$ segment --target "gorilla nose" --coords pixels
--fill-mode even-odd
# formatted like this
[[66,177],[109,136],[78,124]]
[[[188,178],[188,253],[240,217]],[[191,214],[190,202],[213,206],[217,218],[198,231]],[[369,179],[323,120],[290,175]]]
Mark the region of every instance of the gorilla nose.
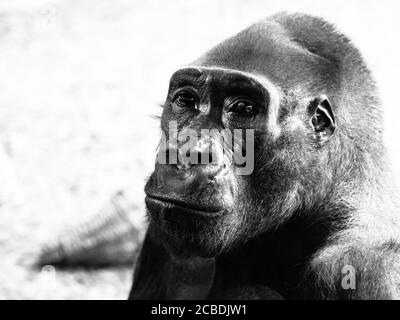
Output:
[[208,144],[204,145],[199,144],[188,149],[178,148],[174,146],[169,146],[163,150],[158,151],[165,154],[163,156],[165,159],[165,166],[162,166],[164,170],[170,171],[170,174],[174,174],[182,177],[186,177],[190,175],[194,175],[198,178],[207,178],[211,180],[225,167],[222,148],[212,147]]

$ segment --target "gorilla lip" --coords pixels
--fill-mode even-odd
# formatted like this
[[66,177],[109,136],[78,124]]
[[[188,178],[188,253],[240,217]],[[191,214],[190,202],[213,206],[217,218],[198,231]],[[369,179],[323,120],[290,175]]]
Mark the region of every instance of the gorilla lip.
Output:
[[151,195],[147,195],[145,198],[146,206],[152,211],[151,209],[177,211],[178,213],[185,212],[186,214],[190,214],[198,216],[205,218],[216,218],[221,216],[224,210],[218,210],[217,208],[198,206],[179,200],[168,198]]

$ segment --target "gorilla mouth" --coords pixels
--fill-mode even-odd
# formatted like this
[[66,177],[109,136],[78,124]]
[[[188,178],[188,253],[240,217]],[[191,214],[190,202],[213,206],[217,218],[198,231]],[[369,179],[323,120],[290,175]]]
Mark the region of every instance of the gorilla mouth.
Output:
[[174,199],[158,196],[151,195],[147,195],[145,198],[146,205],[151,212],[164,212],[164,216],[168,216],[172,213],[188,215],[200,217],[205,218],[216,218],[221,216],[224,211],[219,208],[208,206],[197,205],[180,200]]

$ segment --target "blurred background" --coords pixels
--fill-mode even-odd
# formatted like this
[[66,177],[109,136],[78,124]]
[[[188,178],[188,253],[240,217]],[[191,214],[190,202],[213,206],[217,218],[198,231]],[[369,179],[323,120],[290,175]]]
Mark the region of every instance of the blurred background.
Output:
[[129,0],[60,0],[12,1],[0,0],[0,299],[126,299],[131,283],[132,265],[101,268],[80,268],[68,269],[46,266],[42,268],[32,267],[41,249],[65,230],[93,217],[121,189],[130,205],[128,215],[131,222],[139,231],[144,229],[143,185],[153,166],[156,146],[159,135],[157,121],[150,116],[160,114],[160,105],[166,94],[169,77],[175,68],[189,62],[213,45],[257,20],[281,10],[306,12],[327,18],[347,34],[362,51],[377,79],[385,109],[385,135],[394,166],[395,180],[400,178],[400,141],[398,131],[399,110],[397,81],[400,77],[400,3],[394,0],[344,0],[340,1],[282,0],[180,0],[159,1]]

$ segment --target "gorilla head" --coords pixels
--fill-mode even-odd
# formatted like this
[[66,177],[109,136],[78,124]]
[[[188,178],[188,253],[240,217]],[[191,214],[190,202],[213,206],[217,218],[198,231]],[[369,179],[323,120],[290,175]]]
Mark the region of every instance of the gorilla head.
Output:
[[138,299],[228,299],[322,298],[327,299],[400,299],[399,287],[400,215],[382,141],[381,112],[374,82],[359,52],[347,38],[321,19],[301,14],[286,14],[282,13],[263,20],[218,45],[189,65],[176,71],[172,77],[161,120],[162,136],[158,160],[177,160],[168,162],[158,161],[145,189],[150,223],[137,266],[130,298]]
[[[334,213],[343,204],[351,206],[361,200],[354,190],[363,190],[366,174],[376,167],[382,152],[380,128],[380,115],[378,111],[374,84],[360,55],[347,38],[321,19],[303,15],[279,14],[255,24],[218,45],[186,67],[177,70],[172,76],[161,119],[161,128],[166,138],[159,151],[167,155],[177,154],[178,162],[165,164],[158,163],[146,186],[146,202],[152,223],[157,229],[157,236],[175,255],[212,257],[230,251],[262,233],[276,229],[292,217],[306,215],[309,220],[341,221]],[[185,139],[171,144],[173,137],[189,129],[200,137],[190,146],[190,159],[212,159],[211,163],[183,161],[180,156]],[[222,143],[212,136],[200,136],[203,129],[216,129],[224,137],[238,129],[243,131],[232,144]],[[228,157],[237,150],[248,155],[246,165],[253,170],[242,175],[244,167]],[[176,130],[172,135],[169,126],[176,122]]]

